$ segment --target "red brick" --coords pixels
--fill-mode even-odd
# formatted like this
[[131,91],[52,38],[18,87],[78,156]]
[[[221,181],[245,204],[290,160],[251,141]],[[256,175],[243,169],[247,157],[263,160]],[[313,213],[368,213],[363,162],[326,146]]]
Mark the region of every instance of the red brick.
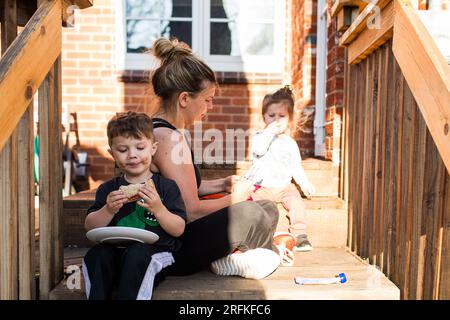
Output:
[[243,98],[236,98],[232,99],[232,105],[237,106],[248,106],[249,104],[249,99]]
[[68,35],[64,35],[64,41],[71,42],[87,42],[91,41],[91,36],[88,34],[66,34]]
[[207,121],[210,122],[229,122],[231,120],[231,116],[227,115],[212,115],[208,114],[207,117]]
[[233,106],[226,106],[222,107],[222,113],[225,114],[239,114],[241,117],[241,114],[246,114],[247,112],[245,111],[248,109],[244,106],[237,107]]

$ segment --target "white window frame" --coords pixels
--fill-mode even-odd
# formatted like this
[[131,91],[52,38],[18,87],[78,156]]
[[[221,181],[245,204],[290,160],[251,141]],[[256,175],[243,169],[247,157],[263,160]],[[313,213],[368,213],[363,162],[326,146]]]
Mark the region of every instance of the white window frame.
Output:
[[[285,29],[285,0],[274,0],[275,6],[274,54],[266,56],[241,56],[241,57],[222,55],[209,55],[210,39],[210,0],[192,0],[192,50],[208,64],[214,71],[234,72],[282,73],[284,71],[286,46],[285,45],[286,36]],[[116,5],[116,61],[118,70],[149,70],[154,69],[157,65],[157,61],[152,59],[150,55],[126,52],[125,0],[117,0]]]

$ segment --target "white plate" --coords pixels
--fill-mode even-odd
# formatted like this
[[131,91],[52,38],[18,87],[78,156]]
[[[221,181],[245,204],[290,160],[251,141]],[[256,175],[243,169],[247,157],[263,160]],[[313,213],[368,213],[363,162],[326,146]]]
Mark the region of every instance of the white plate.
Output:
[[159,236],[153,232],[142,229],[129,227],[106,227],[96,228],[91,230],[86,233],[86,237],[90,240],[97,243],[105,243],[114,245],[121,246],[127,245],[133,242],[138,242],[151,244],[155,242],[159,239]]

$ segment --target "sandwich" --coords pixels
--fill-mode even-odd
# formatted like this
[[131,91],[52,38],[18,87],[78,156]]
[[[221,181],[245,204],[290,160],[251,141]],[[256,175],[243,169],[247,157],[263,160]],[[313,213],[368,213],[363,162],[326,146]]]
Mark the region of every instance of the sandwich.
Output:
[[148,179],[145,183],[141,183],[131,184],[119,187],[119,190],[123,191],[124,193],[127,197],[128,198],[127,203],[136,201],[140,199],[139,192],[141,188],[141,187],[145,186],[149,188],[152,188],[156,190],[154,183],[152,179]]

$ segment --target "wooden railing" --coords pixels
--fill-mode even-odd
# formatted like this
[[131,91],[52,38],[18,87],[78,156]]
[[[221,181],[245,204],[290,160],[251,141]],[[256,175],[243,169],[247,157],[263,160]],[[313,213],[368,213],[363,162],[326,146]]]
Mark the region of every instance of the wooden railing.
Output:
[[450,140],[446,124],[450,120],[449,66],[443,63],[434,43],[406,0],[381,1],[381,21],[379,29],[369,29],[364,26],[370,12],[362,11],[359,17],[343,36],[340,42],[347,46],[346,54],[348,61],[345,72],[343,164],[345,172],[343,194],[348,203],[349,215],[349,234],[348,245],[356,253],[378,267],[400,288],[402,299],[450,299],[450,175]]
[[[37,298],[46,299],[50,291],[63,277],[63,253],[61,227],[62,201],[62,156],[61,133],[61,29],[64,22],[67,7],[74,4],[81,9],[92,5],[92,1],[38,0],[34,14],[28,18],[30,1],[4,0],[2,4],[1,16],[2,54],[0,62],[0,165],[0,207],[0,299],[30,299]],[[39,186],[39,290],[36,290],[35,249],[35,224],[33,156],[34,150],[33,144],[34,128],[33,97],[38,92],[39,125],[38,129],[40,141]],[[25,27],[17,37],[17,27],[26,21]]]

